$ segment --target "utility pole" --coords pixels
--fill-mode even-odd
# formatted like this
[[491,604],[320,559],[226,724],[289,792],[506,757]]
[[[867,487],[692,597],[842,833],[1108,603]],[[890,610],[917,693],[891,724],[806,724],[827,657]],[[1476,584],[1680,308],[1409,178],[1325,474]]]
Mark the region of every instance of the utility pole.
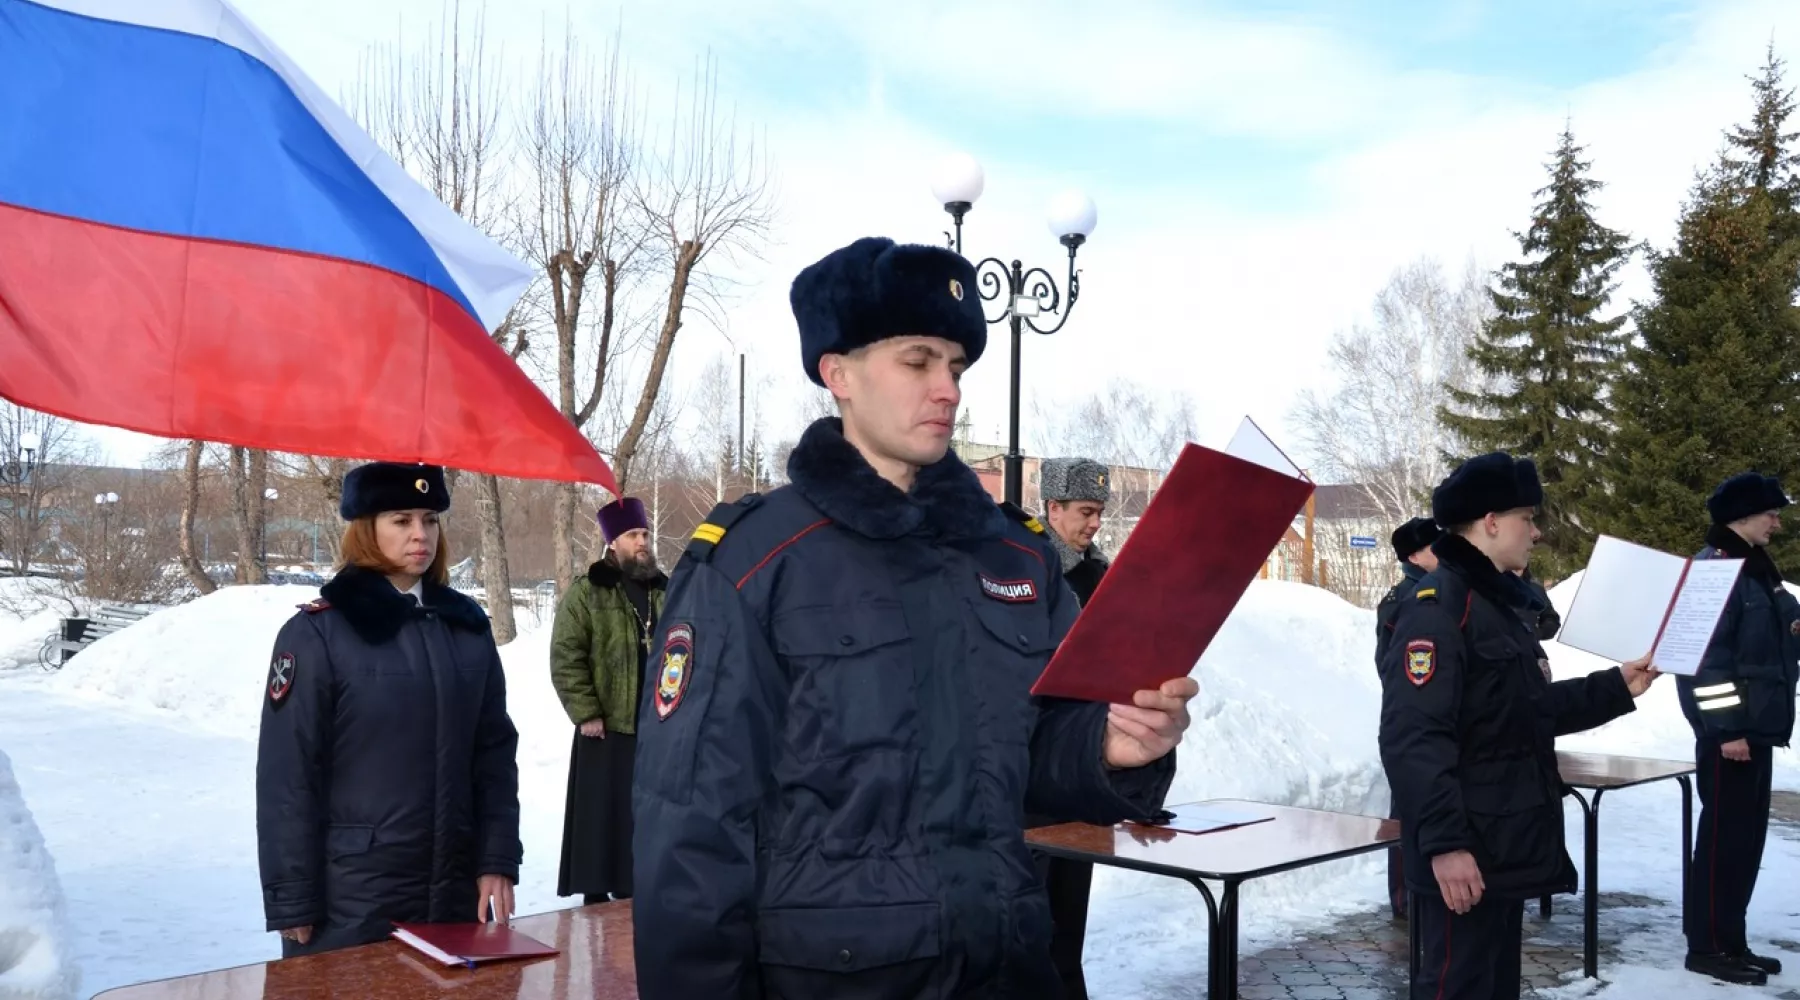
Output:
[[745,437],[746,355],[740,353],[737,449],[736,455],[737,461],[737,473],[741,478],[745,469],[744,461]]

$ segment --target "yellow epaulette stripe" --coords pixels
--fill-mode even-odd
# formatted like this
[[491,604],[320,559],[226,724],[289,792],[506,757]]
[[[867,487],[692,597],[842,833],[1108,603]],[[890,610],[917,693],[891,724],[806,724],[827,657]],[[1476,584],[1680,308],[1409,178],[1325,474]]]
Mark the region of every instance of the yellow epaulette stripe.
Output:
[[1034,533],[1041,534],[1045,533],[1045,528],[1039,519],[1035,517],[1031,517],[1023,522],[1026,527]]
[[704,542],[716,545],[722,538],[725,533],[725,529],[713,524],[704,522],[697,527],[692,536],[692,540]]
[[1421,599],[1428,597],[1435,596],[1437,592],[1435,588],[1426,588],[1416,592],[1416,598]]

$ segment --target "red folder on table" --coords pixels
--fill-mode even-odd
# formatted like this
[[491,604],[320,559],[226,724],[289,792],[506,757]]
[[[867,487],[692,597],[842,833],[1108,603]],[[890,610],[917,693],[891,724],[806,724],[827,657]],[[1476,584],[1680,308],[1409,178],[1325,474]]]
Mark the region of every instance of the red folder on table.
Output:
[[1071,630],[1032,689],[1033,694],[1130,705],[1133,693],[1189,674],[1313,492],[1314,485],[1247,419],[1226,453],[1188,443]]
[[445,965],[472,965],[491,961],[545,957],[558,954],[558,950],[501,923],[401,923],[395,925],[392,936]]

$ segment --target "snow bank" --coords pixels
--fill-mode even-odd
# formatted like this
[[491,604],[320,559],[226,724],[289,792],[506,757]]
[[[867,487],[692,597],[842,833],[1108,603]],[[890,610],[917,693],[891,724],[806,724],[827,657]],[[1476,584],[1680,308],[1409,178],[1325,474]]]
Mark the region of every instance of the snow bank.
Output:
[[62,890],[50,855],[13,773],[9,758],[0,751],[0,1000],[73,1000],[80,977],[68,944],[69,936]]
[[158,612],[128,628],[95,641],[76,656],[54,677],[53,683],[65,692],[119,699],[141,708],[162,709],[202,727],[254,739],[259,724],[260,702],[276,635],[298,606],[318,597],[317,588],[304,586],[226,587],[202,598]]
[[[0,673],[22,669],[37,670],[39,653],[45,638],[57,628],[62,612],[50,607],[39,592],[52,584],[42,578],[20,577],[0,577]],[[27,608],[23,616],[7,608]]]
[[[1291,582],[1254,581],[1192,674],[1202,689],[1192,708],[1194,720],[1178,751],[1177,775],[1167,801],[1171,804],[1214,798],[1240,798],[1385,817],[1389,799],[1376,745],[1381,692],[1373,664],[1374,615],[1323,590]],[[1204,903],[1188,884],[1167,878],[1100,866],[1095,870],[1085,961],[1089,983],[1136,984],[1189,979],[1204,963]],[[1247,954],[1260,943],[1287,939],[1299,928],[1323,926],[1335,917],[1383,906],[1385,856],[1376,854],[1246,883],[1242,890],[1242,934]]]

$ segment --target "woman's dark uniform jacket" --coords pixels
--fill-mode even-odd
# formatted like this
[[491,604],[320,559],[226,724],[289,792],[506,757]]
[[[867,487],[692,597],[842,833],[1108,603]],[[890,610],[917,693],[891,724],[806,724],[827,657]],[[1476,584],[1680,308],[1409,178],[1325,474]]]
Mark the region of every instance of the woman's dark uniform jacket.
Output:
[[521,857],[515,753],[518,735],[507,713],[504,675],[485,612],[469,597],[426,581],[421,608],[375,572],[349,567],[340,572],[279,634],[263,707],[256,777],[259,857],[268,930],[313,925],[311,945],[283,944],[289,955],[381,940],[395,921],[468,922],[476,919],[478,876],[492,874],[517,880]]
[[674,573],[641,719],[636,791],[634,932],[639,993],[645,1000],[769,997],[1055,997],[1061,992],[1048,955],[1051,927],[1046,898],[1022,834],[1026,808],[1105,824],[1156,814],[1173,776],[1173,754],[1145,768],[1108,773],[1103,761],[1106,705],[1033,700],[1027,692],[1079,611],[1039,524],[1003,512],[954,453],[921,471],[910,496],[880,479],[828,418],[810,426],[789,462],[791,486],[713,513]]
[[1450,534],[1434,544],[1440,567],[1420,581],[1411,599],[1402,606],[1381,672],[1384,688],[1379,750],[1401,815],[1405,881],[1414,892],[1436,895],[1439,891],[1430,863],[1432,857],[1465,849],[1473,854],[1489,897],[1525,899],[1576,888],[1576,872],[1565,848],[1561,781],[1553,744],[1557,736],[1593,728],[1634,710],[1633,698],[1618,669],[1553,683],[1547,680],[1539,663],[1545,656],[1532,624],[1541,608],[1526,583],[1501,571],[1466,539]]

